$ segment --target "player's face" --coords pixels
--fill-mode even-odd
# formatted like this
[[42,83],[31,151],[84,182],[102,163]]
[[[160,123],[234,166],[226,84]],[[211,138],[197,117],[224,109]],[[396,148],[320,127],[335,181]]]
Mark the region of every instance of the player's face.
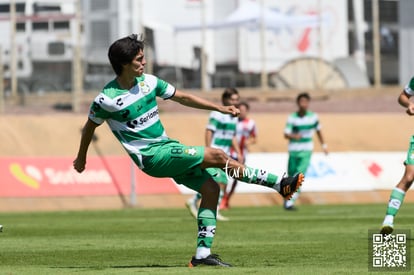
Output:
[[136,76],[140,76],[144,73],[144,69],[146,62],[146,60],[144,54],[142,50],[140,50],[138,54],[135,56],[130,64],[127,64],[125,69],[131,73]]
[[239,99],[240,99],[239,95],[235,94],[232,95],[232,96],[224,101],[224,105],[229,106],[233,105],[237,105],[239,103]]
[[247,116],[248,115],[248,111],[245,105],[241,105],[238,107],[240,111],[239,118],[241,119],[245,119]]
[[306,98],[301,98],[298,103],[298,105],[299,109],[303,110],[307,110],[309,106],[310,101]]

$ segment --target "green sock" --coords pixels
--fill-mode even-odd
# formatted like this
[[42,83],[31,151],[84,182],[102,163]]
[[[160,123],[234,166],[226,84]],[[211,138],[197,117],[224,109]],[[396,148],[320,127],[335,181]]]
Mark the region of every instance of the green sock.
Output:
[[386,214],[387,215],[395,216],[397,214],[400,207],[403,201],[405,196],[405,192],[397,187],[393,189],[391,193],[390,198],[387,209]]
[[241,180],[247,183],[251,183],[265,186],[269,187],[274,188],[278,180],[278,176],[275,175],[264,170],[260,169],[251,168],[246,166],[243,172],[240,176]]
[[210,250],[212,245],[216,229],[216,211],[214,210],[204,208],[200,208],[198,214],[198,230],[197,245],[196,258],[201,259],[206,257],[211,254]]

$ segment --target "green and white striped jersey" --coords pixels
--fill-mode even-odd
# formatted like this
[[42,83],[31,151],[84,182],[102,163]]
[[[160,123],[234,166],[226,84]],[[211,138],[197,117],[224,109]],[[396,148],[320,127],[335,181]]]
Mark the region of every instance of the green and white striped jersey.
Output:
[[405,87],[404,91],[409,95],[414,96],[414,77],[412,77],[410,81]]
[[285,130],[284,129],[285,134],[299,133],[301,135],[301,139],[297,140],[289,140],[288,150],[289,152],[308,151],[312,151],[314,146],[313,143],[313,137],[315,130],[320,130],[321,128],[317,114],[308,110],[304,117],[299,116],[297,112],[293,113],[288,117],[286,125]]
[[213,148],[218,148],[223,150],[226,154],[230,155],[230,149],[232,145],[232,140],[236,133],[237,123],[238,119],[229,114],[223,114],[214,110],[210,115],[208,124],[206,128],[214,133],[213,134],[211,144],[210,146]]
[[89,119],[98,124],[101,124],[106,121],[113,133],[130,155],[134,155],[142,164],[142,150],[148,150],[152,143],[165,142],[169,140],[159,118],[159,112],[156,100],[156,96],[166,99],[171,98],[175,92],[175,88],[168,83],[152,75],[144,74],[136,79],[136,84],[129,90],[122,89],[115,79],[109,82],[95,99],[90,108]]

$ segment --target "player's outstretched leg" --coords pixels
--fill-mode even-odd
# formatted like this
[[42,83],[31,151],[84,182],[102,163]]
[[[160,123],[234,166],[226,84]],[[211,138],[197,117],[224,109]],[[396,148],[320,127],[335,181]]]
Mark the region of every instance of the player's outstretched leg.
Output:
[[262,185],[273,189],[277,191],[286,199],[290,199],[295,192],[300,187],[304,180],[304,174],[299,173],[291,177],[283,177],[279,182],[279,177],[262,169],[251,168],[235,160],[230,158],[221,150],[213,148],[205,148],[205,154],[203,163],[201,165],[202,168],[215,167],[223,169],[229,177],[248,183]]
[[406,165],[404,176],[402,178],[395,188],[392,190],[388,204],[385,217],[382,225],[380,233],[383,234],[391,234],[394,228],[394,219],[398,212],[404,200],[405,194],[410,187],[414,179],[414,165]]
[[189,267],[195,267],[201,265],[208,265],[217,266],[230,267],[231,265],[222,261],[217,254],[211,254],[211,248],[216,230],[216,213],[218,198],[220,190],[219,185],[210,177],[202,186],[200,190],[202,197],[197,219],[198,227],[197,246],[196,255],[192,257],[189,263]]

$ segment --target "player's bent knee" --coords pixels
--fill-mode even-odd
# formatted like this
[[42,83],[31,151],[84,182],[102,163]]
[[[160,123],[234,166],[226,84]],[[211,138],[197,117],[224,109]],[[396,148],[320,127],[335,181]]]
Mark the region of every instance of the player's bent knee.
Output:
[[229,157],[228,156],[223,150],[219,149],[215,149],[215,157],[218,163],[223,164],[227,162],[225,161],[227,161]]
[[208,148],[207,152],[206,150],[207,155],[206,159],[210,161],[209,162],[216,164],[222,164],[224,165],[228,159],[228,157],[226,153],[223,150],[215,148]]

